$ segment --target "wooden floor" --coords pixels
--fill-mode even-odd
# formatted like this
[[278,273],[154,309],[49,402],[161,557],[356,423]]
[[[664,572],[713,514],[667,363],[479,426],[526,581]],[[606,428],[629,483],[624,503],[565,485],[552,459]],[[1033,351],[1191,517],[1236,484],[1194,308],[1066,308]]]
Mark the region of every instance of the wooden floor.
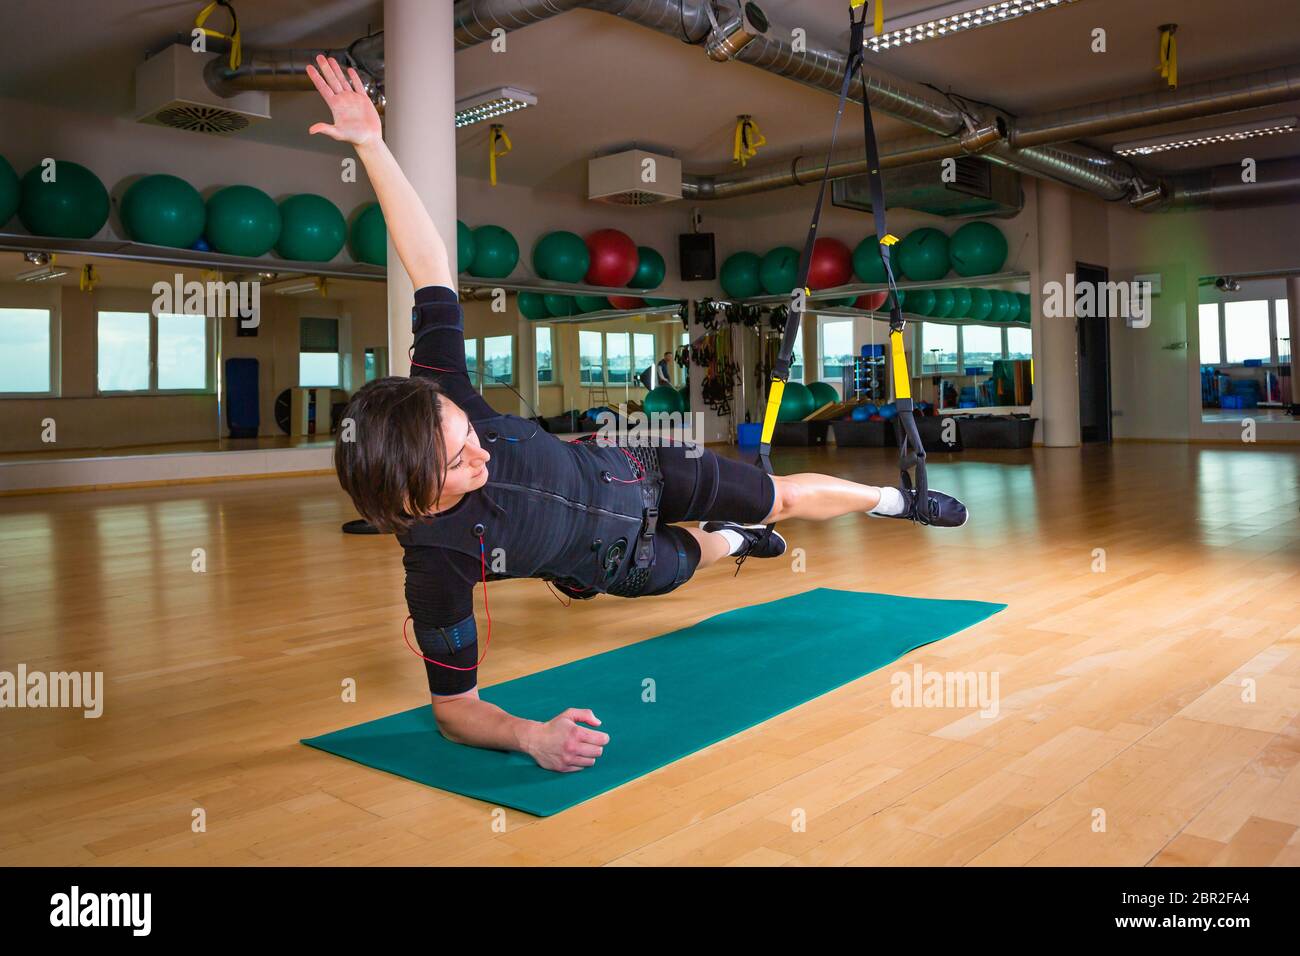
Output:
[[[540,581],[490,584],[495,634],[482,679],[490,684],[663,633],[746,603],[824,586],[928,597],[1007,602],[1005,612],[834,692],[548,820],[507,811],[507,832],[494,832],[492,806],[390,776],[302,746],[297,740],[427,702],[423,668],[404,646],[401,553],[391,538],[340,535],[352,509],[329,477],[0,499],[0,669],[103,670],[107,700],[100,720],[58,710],[0,710],[0,864],[1038,864],[1202,865],[1300,863],[1300,449],[1128,445],[934,456],[932,483],[967,500],[973,516],[967,528],[944,532],[859,516],[781,527],[793,546],[807,549],[807,572],[774,561],[711,568],[675,594],[631,602],[608,597],[563,608]],[[892,708],[890,675],[919,661],[926,670],[996,672],[1001,696],[998,718],[981,718],[973,708]],[[819,470],[879,483],[892,480],[892,458],[882,451],[785,449],[775,455],[778,473]],[[340,681],[355,678],[358,702],[340,702]],[[206,549],[207,572],[191,571],[193,548]],[[206,811],[206,833],[190,832],[194,809]],[[791,828],[795,811],[806,812],[806,832]],[[1094,571],[1095,549],[1105,549],[1105,572]]]

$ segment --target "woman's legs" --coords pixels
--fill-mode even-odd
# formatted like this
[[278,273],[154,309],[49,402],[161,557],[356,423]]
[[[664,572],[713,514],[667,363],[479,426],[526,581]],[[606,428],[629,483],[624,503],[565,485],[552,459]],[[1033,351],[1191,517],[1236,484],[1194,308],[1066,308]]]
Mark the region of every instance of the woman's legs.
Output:
[[847,514],[868,512],[880,503],[881,491],[879,487],[858,483],[832,476],[814,473],[800,473],[786,476],[773,476],[776,492],[775,501],[771,512],[763,520],[764,524],[786,519],[826,520]]

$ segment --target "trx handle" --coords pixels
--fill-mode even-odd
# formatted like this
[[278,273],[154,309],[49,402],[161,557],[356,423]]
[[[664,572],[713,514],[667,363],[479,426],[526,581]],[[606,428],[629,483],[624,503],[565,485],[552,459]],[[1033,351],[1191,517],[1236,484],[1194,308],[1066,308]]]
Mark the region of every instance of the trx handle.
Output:
[[[869,166],[869,184],[873,216],[888,288],[888,295],[893,393],[897,413],[894,423],[900,451],[900,487],[907,493],[915,492],[916,505],[912,510],[912,519],[928,525],[928,486],[925,452],[915,420],[908,365],[902,335],[905,325],[891,259],[891,247],[899,241],[888,232],[880,157],[864,75],[863,123],[865,148]],[[867,0],[852,0],[850,10],[850,49],[842,84],[825,168],[800,261],[797,287],[792,291],[791,305],[780,349],[772,374],[759,449],[759,463],[768,475],[774,474],[770,461],[771,442],[785,385],[789,378],[794,341],[802,321],[807,297],[811,294],[807,282],[830,171],[831,160],[853,75],[862,69]],[[881,0],[876,0],[879,15]],[[861,9],[861,17],[853,14]]]

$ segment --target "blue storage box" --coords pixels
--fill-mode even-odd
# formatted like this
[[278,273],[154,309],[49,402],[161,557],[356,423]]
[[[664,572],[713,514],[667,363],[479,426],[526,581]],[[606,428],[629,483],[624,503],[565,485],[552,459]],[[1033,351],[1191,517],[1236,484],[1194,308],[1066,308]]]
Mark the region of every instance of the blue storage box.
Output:
[[762,423],[741,423],[737,425],[737,439],[738,445],[745,447],[756,447],[761,443]]
[[861,357],[879,357],[885,355],[885,346],[882,344],[863,344],[861,347]]

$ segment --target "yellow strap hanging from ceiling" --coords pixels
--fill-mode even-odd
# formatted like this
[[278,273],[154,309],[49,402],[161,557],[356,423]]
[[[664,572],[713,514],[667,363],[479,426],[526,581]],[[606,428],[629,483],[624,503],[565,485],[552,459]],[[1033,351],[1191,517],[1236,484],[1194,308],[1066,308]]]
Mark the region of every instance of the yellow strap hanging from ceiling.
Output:
[[[195,18],[194,26],[207,36],[230,40],[230,52],[229,61],[231,70],[238,68],[242,60],[242,48],[241,33],[234,7],[226,0],[211,0]],[[231,34],[226,34],[204,27],[205,22],[218,6],[225,7],[230,13],[232,24]]]
[[734,133],[733,160],[743,166],[756,155],[759,147],[766,144],[766,139],[758,129],[757,125],[748,114],[738,116]]
[[1177,49],[1176,32],[1178,24],[1165,24],[1160,27],[1161,32],[1160,47],[1160,76],[1166,79],[1171,90],[1177,88],[1178,82]]
[[[492,124],[490,129],[489,148],[490,181],[492,186],[497,185],[496,162],[497,158],[506,156],[513,148],[510,140],[501,124]],[[505,148],[498,149],[499,145]]]
[[99,281],[99,277],[93,265],[91,264],[85,264],[82,269],[79,281],[79,285],[80,291],[87,292],[93,291],[95,284]]
[[881,36],[884,31],[884,0],[877,0],[875,9],[874,24],[874,36]]

